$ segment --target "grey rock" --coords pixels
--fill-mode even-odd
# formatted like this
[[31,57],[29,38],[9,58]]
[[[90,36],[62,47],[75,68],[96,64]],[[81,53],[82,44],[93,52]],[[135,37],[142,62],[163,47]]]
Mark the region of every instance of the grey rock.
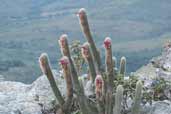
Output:
[[153,102],[152,106],[147,106],[146,109],[148,108],[149,110],[145,113],[148,114],[171,114],[171,102],[166,100],[167,101],[161,101]]
[[[43,114],[43,109],[49,110],[53,108],[54,106],[54,102],[58,103],[52,91],[49,83],[46,77],[47,76],[40,76],[36,81],[29,85],[24,84],[19,82],[14,82],[6,81],[0,82],[0,114]],[[66,95],[66,88],[65,83],[63,78],[59,77],[59,74],[54,71],[53,71],[55,78],[56,81],[60,90],[63,95]]]
[[171,47],[167,48],[164,48],[161,56],[157,57],[156,57],[151,60],[152,62],[142,67],[133,74],[137,76],[142,80],[145,81],[145,85],[150,85],[154,79],[158,79],[161,78],[168,81],[169,79],[171,82]]
[[[161,79],[161,78],[168,81],[171,81],[171,47],[166,47],[168,48],[164,48],[161,56],[153,58],[150,63],[142,67],[136,71],[133,75],[138,76],[139,79],[144,81],[145,86],[149,88],[149,90],[151,86],[155,79]],[[147,105],[143,107],[142,114],[171,114],[171,101],[154,101],[152,105]],[[171,87],[169,86],[170,87],[166,87],[165,91],[164,89],[164,94],[169,98],[171,99],[171,95],[170,93]]]

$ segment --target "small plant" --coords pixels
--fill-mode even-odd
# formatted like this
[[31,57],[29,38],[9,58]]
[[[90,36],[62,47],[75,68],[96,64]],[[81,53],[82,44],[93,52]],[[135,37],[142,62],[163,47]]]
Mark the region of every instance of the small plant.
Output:
[[82,58],[81,49],[81,45],[80,41],[76,40],[77,41],[73,41],[70,47],[71,52],[74,63],[75,63],[78,74],[78,75],[82,75],[80,74],[84,71],[83,67],[85,66],[85,61],[83,57]]

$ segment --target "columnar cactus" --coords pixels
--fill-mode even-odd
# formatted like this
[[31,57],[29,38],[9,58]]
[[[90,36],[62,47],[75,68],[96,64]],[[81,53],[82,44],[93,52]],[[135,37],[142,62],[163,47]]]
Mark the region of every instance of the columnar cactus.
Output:
[[120,85],[119,85],[116,90],[115,101],[114,114],[121,114],[122,105],[123,93],[124,90],[122,86]]
[[41,55],[39,59],[40,67],[44,75],[45,74],[46,75],[50,83],[52,89],[56,97],[59,102],[59,104],[62,110],[63,108],[64,102],[65,102],[61,94],[57,85],[56,85],[54,77],[49,63],[48,55],[45,53],[41,54]]
[[106,50],[106,61],[105,59],[106,67],[107,76],[106,85],[106,92],[107,90],[106,99],[106,104],[107,102],[106,107],[105,114],[111,114],[111,113],[113,109],[113,104],[112,106],[113,102],[113,96],[112,98],[113,91],[112,93],[114,85],[113,83],[114,79],[114,62],[112,56],[112,43],[111,38],[107,37],[106,37],[104,41],[104,46]]
[[[65,56],[64,56],[60,59],[60,63],[62,67],[64,73],[64,77],[66,81],[67,91],[67,96],[64,108],[65,108],[65,113],[67,110],[70,111],[70,110],[67,109],[72,109],[71,108],[72,101],[73,95],[73,87],[72,82],[70,69],[69,62],[68,58]],[[70,112],[66,112],[68,113]]]
[[74,87],[77,91],[77,93],[83,93],[83,91],[81,87],[78,79],[78,75],[74,64],[71,57],[68,43],[67,38],[69,37],[65,34],[61,36],[58,42],[59,42],[59,44],[61,48],[61,52],[63,55],[64,56],[68,57],[70,63],[72,79],[74,83]]
[[81,8],[78,13],[78,15],[80,22],[81,27],[84,34],[88,42],[89,43],[93,53],[94,59],[96,61],[97,65],[97,69],[100,73],[102,67],[101,66],[101,61],[100,54],[96,47],[90,31],[89,25],[86,12],[84,8]]
[[126,68],[126,58],[124,57],[122,57],[120,61],[120,74],[124,76],[125,76]]
[[112,57],[113,61],[113,67],[116,68],[117,68],[117,60],[115,56]]
[[94,82],[96,77],[96,71],[93,59],[90,48],[89,43],[84,43],[82,47],[82,55],[87,62],[89,66],[90,75],[91,77],[91,81]]
[[138,81],[136,85],[135,95],[134,102],[132,109],[132,114],[140,114],[140,108],[142,93],[142,82],[140,81]]
[[[51,70],[49,63],[47,54],[43,54],[41,55],[39,60],[42,71],[47,77],[49,81],[53,91],[61,107],[61,112],[58,114],[70,114],[71,112],[70,107],[72,106],[72,102],[73,94],[77,95],[76,96],[77,102],[78,100],[80,110],[82,114],[121,114],[122,106],[123,91],[124,91],[123,87],[121,85],[117,86],[116,93],[114,89],[113,91],[114,85],[114,81],[117,77],[117,73],[115,69],[116,65],[116,60],[112,55],[112,43],[111,38],[107,37],[104,41],[104,44],[106,52],[106,58],[105,62],[106,66],[106,72],[102,71],[101,66],[101,62],[99,52],[98,52],[90,32],[86,13],[84,9],[80,9],[79,13],[78,13],[82,29],[87,39],[88,43],[83,44],[81,51],[84,58],[87,62],[88,64],[91,77],[91,81],[95,88],[94,93],[95,98],[93,97],[95,99],[94,101],[90,100],[90,96],[86,96],[83,86],[81,85],[79,81],[79,77],[70,53],[68,41],[67,40],[68,36],[64,34],[60,37],[59,41],[60,49],[61,47],[61,52],[63,57],[60,59],[60,63],[62,67],[64,74],[64,79],[66,80],[67,90],[67,97],[65,100],[62,96],[56,83]],[[132,114],[139,114],[141,99],[142,83],[138,82],[136,86],[135,99],[134,104],[132,108]],[[125,75],[126,59],[127,58],[123,57],[121,59],[120,65],[120,69],[119,74],[124,75]]]
[[104,81],[101,75],[97,75],[95,81],[95,91],[97,103],[97,107],[98,111],[100,114],[104,114],[105,112],[105,107],[102,105],[104,105],[103,102],[104,98],[103,94],[104,88]]
[[81,110],[83,114],[86,114],[88,109],[87,106],[87,102],[86,98],[84,94],[84,90],[81,85],[78,79],[78,75],[74,64],[71,57],[69,47],[67,40],[67,35],[62,35],[59,40],[59,44],[61,48],[61,54],[62,52],[63,56],[67,56],[68,58],[68,60],[70,63],[71,74],[73,83],[74,89],[78,98],[79,103],[80,107]]
[[108,89],[111,89],[108,91],[112,91],[113,86],[114,74],[114,62],[112,56],[112,43],[111,38],[107,37],[108,38],[105,38],[104,42],[104,46],[106,50],[106,61],[105,59],[106,65],[107,79],[108,85]]

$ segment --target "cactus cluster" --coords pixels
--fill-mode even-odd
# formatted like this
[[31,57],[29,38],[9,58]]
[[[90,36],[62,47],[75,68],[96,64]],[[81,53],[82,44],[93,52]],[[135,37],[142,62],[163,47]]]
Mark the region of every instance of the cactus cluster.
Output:
[[[106,57],[105,61],[106,70],[104,70],[105,68],[103,68],[99,51],[96,46],[92,37],[90,30],[86,13],[85,8],[84,10],[83,8],[79,10],[78,15],[81,27],[84,34],[88,42],[84,43],[81,48],[81,52],[83,57],[87,63],[89,67],[90,75],[90,80],[89,80],[93,86],[91,86],[94,91],[95,97],[95,102],[90,102],[89,98],[90,97],[85,95],[84,89],[81,83],[80,83],[78,74],[75,67],[74,62],[70,53],[69,45],[67,40],[69,36],[65,35],[62,35],[59,39],[59,43],[61,50],[62,56],[64,56],[60,59],[60,63],[62,67],[64,73],[64,77],[66,82],[67,88],[67,98],[64,99],[61,94],[53,76],[47,54],[42,54],[39,59],[40,65],[42,71],[47,77],[49,81],[53,91],[56,97],[59,102],[60,108],[59,114],[71,114],[71,108],[73,100],[73,96],[76,95],[76,98],[79,104],[79,108],[81,113],[84,114],[121,114],[122,112],[122,102],[124,89],[122,85],[118,85],[116,90],[113,90],[114,84],[114,80],[119,76],[121,76],[117,74],[125,75],[126,65],[126,58],[124,57],[121,58],[120,67],[119,71],[116,70],[116,60],[114,56],[113,58],[112,51],[112,42],[111,38],[107,37],[104,41],[104,45],[106,53],[105,55]],[[137,82],[135,98],[134,103],[130,111],[134,114],[139,114],[141,99],[142,84],[139,80],[139,82]]]

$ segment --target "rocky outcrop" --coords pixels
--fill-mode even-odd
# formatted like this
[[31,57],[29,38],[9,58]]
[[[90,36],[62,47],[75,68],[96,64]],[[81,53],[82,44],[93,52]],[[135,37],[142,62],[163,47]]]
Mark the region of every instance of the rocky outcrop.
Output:
[[[49,83],[46,77],[47,76],[40,76],[36,81],[29,85],[26,85],[22,83],[18,82],[10,82],[8,81],[0,82],[0,114],[53,114],[53,111],[54,107],[59,107],[55,104],[58,104],[52,91]],[[63,78],[60,77],[59,74],[54,71],[54,75],[59,88],[62,94],[64,95],[66,94],[65,87],[66,89]]]
[[[161,56],[153,58],[150,63],[142,67],[134,73],[132,74],[139,77],[138,78],[144,81],[145,86],[149,88],[149,90],[154,83],[156,82],[153,82],[157,79],[164,79],[166,81],[171,81],[171,43],[168,43],[164,48]],[[168,100],[164,100],[166,101],[153,101],[153,104],[145,107],[145,109],[143,109],[147,112],[143,114],[171,114],[171,102]],[[164,91],[165,96],[167,96],[167,98],[171,99],[170,92],[171,88],[169,87],[171,86],[167,87],[166,88]]]
[[142,67],[133,74],[137,76],[141,79],[144,80],[146,85],[148,86],[152,83],[154,79],[159,79],[161,78],[168,81],[169,80],[171,80],[171,47],[170,43],[166,45],[163,50],[162,55],[158,57],[154,57],[149,64],[146,65]]

